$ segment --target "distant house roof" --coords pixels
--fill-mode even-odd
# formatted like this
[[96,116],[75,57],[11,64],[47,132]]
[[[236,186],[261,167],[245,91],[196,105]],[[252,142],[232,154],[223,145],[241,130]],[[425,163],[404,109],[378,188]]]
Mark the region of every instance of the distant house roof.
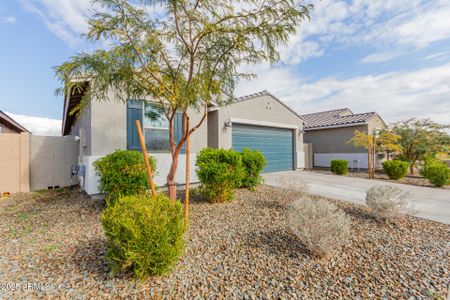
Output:
[[0,124],[5,124],[19,132],[29,132],[27,129],[18,123],[4,112],[0,110]]
[[278,98],[268,91],[267,90],[263,90],[263,91],[251,94],[250,94],[235,98],[235,102],[231,103],[231,104],[245,101],[256,98],[262,96],[269,96],[275,99],[276,100],[294,114],[302,120],[304,121],[302,122],[306,122],[306,120],[304,118],[291,108]]
[[378,117],[382,120],[380,116],[375,112],[362,113],[354,114],[349,108],[339,109],[319,112],[301,115],[301,117],[307,122],[303,130],[311,130],[327,128],[343,127],[350,126],[363,125],[368,123],[372,118]]

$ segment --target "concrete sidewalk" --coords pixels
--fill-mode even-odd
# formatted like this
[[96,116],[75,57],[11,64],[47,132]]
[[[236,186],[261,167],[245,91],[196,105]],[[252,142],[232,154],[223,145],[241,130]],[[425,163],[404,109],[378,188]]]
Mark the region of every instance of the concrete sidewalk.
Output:
[[262,174],[266,184],[278,186],[280,178],[291,177],[309,184],[311,193],[323,196],[347,201],[359,204],[365,204],[365,200],[366,192],[370,187],[382,185],[389,185],[396,186],[410,193],[412,197],[408,200],[413,206],[415,212],[414,215],[420,217],[439,222],[450,224],[450,190],[446,190],[428,187],[422,187],[388,182],[384,182],[377,180],[371,180],[360,178],[323,174],[304,171],[291,171],[285,172]]

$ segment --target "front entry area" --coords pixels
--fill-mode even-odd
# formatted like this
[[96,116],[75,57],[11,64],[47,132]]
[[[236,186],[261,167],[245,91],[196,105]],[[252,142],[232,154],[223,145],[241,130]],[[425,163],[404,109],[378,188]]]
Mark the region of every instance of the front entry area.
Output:
[[268,127],[233,123],[232,128],[232,146],[233,150],[240,151],[245,147],[261,151],[266,158],[267,162],[263,173],[293,170],[294,168],[294,153],[293,136],[294,130],[284,128]]

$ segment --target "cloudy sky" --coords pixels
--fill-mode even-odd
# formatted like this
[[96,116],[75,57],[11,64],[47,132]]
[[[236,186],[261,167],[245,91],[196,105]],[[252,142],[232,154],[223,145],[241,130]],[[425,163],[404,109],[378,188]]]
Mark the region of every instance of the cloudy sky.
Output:
[[[316,111],[347,107],[356,112],[378,111],[387,122],[413,118],[431,118],[439,122],[450,123],[450,0],[356,0],[352,1],[312,0],[315,7],[310,22],[303,23],[288,45],[280,49],[283,61],[275,66],[261,65],[252,67],[258,74],[258,80],[241,82],[236,92],[238,96],[267,89],[302,114]],[[63,99],[54,95],[54,91],[59,85],[53,74],[52,67],[61,63],[72,55],[83,50],[92,49],[96,45],[87,45],[79,36],[87,30],[85,18],[90,12],[90,0],[9,0],[0,2],[0,35],[4,42],[0,48],[0,110],[5,111],[36,134],[59,134]]]

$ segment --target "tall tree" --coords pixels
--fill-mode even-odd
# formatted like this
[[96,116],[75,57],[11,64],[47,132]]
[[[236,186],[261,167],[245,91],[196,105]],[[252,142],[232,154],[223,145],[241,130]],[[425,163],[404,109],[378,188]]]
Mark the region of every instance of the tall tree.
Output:
[[389,130],[385,129],[386,130],[382,130],[376,140],[377,141],[377,145],[379,152],[383,152],[386,153],[387,159],[388,160],[390,160],[391,154],[394,153],[401,153],[403,149],[399,143],[400,135],[396,134]]
[[368,175],[369,179],[373,179],[374,177],[375,158],[376,150],[376,139],[375,135],[369,134],[365,132],[357,130],[354,130],[354,136],[346,143],[351,143],[355,147],[362,147],[366,149],[367,149],[368,159],[368,166],[367,164],[368,171]]
[[450,135],[444,130],[450,128],[450,126],[437,123],[427,119],[418,120],[413,118],[406,121],[394,123],[391,129],[400,136],[399,143],[402,147],[404,157],[409,161],[411,174],[414,173],[416,163],[424,158],[425,155],[435,155],[440,152],[449,153],[450,149]]
[[[253,78],[255,74],[238,71],[239,65],[266,62],[273,64],[280,59],[277,46],[286,44],[290,36],[294,34],[300,23],[309,17],[310,6],[302,4],[302,0],[249,0],[245,1],[225,0],[184,0],[148,1],[106,0],[94,0],[94,4],[99,4],[102,8],[93,17],[88,20],[89,30],[86,37],[91,41],[106,41],[108,48],[73,56],[66,62],[56,68],[56,75],[65,85],[59,92],[64,93],[80,87],[80,81],[89,80],[89,90],[83,98],[78,110],[89,103],[90,99],[107,100],[109,91],[118,90],[123,101],[130,98],[150,98],[160,103],[169,122],[172,163],[167,178],[170,198],[176,199],[175,176],[180,152],[188,136],[200,127],[206,118],[208,106],[214,101],[220,105],[234,101],[233,92],[239,78]],[[187,129],[188,107],[202,112],[203,116],[198,123]],[[182,137],[177,143],[174,136],[174,118],[177,112],[182,112]],[[164,7],[164,14],[158,18],[148,6],[158,2]]]

